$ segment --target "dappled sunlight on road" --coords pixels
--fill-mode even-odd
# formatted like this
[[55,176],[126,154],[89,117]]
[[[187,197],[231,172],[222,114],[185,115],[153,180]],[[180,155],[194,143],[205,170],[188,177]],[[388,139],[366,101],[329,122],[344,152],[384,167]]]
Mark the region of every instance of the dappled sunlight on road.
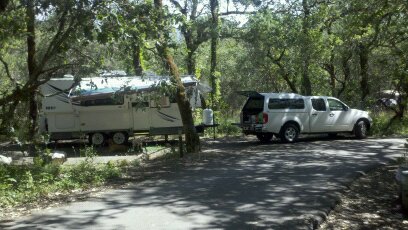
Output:
[[208,142],[205,147],[202,161],[177,170],[161,173],[156,177],[137,183],[126,189],[114,191],[86,202],[72,204],[61,209],[54,209],[17,222],[13,229],[43,226],[47,229],[54,227],[60,229],[85,228],[110,229],[114,228],[143,229],[205,229],[212,228],[245,229],[262,228],[285,229],[302,229],[313,225],[312,219],[323,215],[335,204],[337,196],[359,173],[399,155],[401,151],[403,140],[378,140],[372,139],[360,141],[345,138],[337,140],[320,140],[316,139],[304,140],[294,144],[273,143],[261,144],[252,139],[239,139],[227,142],[220,140]]

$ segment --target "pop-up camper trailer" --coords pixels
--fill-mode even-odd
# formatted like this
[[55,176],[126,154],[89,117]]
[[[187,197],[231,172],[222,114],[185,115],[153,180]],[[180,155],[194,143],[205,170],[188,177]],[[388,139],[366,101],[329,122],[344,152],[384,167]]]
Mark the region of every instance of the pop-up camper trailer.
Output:
[[[40,130],[49,134],[51,140],[75,139],[88,136],[91,144],[100,145],[108,138],[112,138],[113,142],[117,144],[122,144],[126,142],[128,137],[138,133],[147,133],[151,135],[163,135],[180,134],[182,130],[182,123],[179,109],[174,96],[160,92],[158,85],[165,83],[169,84],[169,77],[155,76],[139,77],[135,76],[129,77],[103,77],[83,78],[77,84],[73,76],[67,75],[62,78],[54,78],[41,86],[41,91],[44,96],[42,102],[42,110],[40,120]],[[183,76],[182,80],[187,92],[192,108],[201,107],[200,93],[206,92],[210,90],[208,86],[202,85],[193,76]]]

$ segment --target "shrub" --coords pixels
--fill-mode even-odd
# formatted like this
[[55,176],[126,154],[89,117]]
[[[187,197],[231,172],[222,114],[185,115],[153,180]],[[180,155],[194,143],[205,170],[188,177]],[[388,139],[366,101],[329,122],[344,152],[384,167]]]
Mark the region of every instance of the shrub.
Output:
[[67,193],[74,189],[82,188],[86,189],[94,186],[98,186],[109,180],[113,180],[121,177],[123,173],[126,173],[129,167],[140,167],[140,160],[135,160],[131,162],[124,160],[117,162],[111,161],[106,164],[96,164],[93,159],[97,154],[93,147],[88,147],[80,151],[88,157],[78,164],[69,166],[63,166],[52,164],[46,164],[41,157],[37,157],[33,165],[0,165],[0,207],[11,206],[22,203],[32,202],[41,197],[46,197],[50,194],[57,192]]
[[381,112],[372,115],[373,121],[373,126],[370,131],[372,135],[376,136],[389,135],[407,135],[408,133],[408,120],[407,118],[399,119],[394,119],[392,123],[390,124],[391,119],[394,115],[394,113],[390,112]]
[[106,180],[110,179],[119,178],[121,175],[121,170],[119,166],[119,164],[115,164],[113,161],[109,161],[108,163],[103,166],[100,170],[103,175],[103,179]]

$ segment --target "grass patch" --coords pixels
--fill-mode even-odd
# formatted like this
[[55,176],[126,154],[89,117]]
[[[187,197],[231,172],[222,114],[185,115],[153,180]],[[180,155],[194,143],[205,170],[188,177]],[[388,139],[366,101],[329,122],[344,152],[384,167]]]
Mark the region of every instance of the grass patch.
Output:
[[146,151],[149,153],[156,152],[165,148],[165,146],[160,145],[156,145],[154,146],[148,146],[146,147]]
[[105,164],[97,164],[93,162],[97,152],[91,147],[83,149],[86,159],[77,165],[63,166],[51,163],[45,163],[41,159],[35,160],[33,165],[0,165],[0,208],[11,207],[19,204],[35,202],[41,198],[46,198],[57,193],[68,194],[77,189],[87,189],[105,184],[107,182],[122,178],[131,167],[139,167],[141,162],[129,162],[125,160],[115,162],[111,161]]

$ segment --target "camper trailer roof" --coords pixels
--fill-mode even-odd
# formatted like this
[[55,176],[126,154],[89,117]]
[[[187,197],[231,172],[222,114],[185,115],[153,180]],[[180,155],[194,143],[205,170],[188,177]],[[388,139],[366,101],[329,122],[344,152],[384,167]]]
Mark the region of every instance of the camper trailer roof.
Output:
[[[150,76],[146,77],[134,76],[127,76],[125,77],[102,77],[82,78],[78,86],[71,92],[72,96],[84,96],[98,94],[106,94],[118,92],[126,90],[131,91],[146,91],[164,82],[170,84],[169,76]],[[182,81],[185,86],[194,86],[198,85],[198,81],[194,76],[188,75],[181,78]]]

